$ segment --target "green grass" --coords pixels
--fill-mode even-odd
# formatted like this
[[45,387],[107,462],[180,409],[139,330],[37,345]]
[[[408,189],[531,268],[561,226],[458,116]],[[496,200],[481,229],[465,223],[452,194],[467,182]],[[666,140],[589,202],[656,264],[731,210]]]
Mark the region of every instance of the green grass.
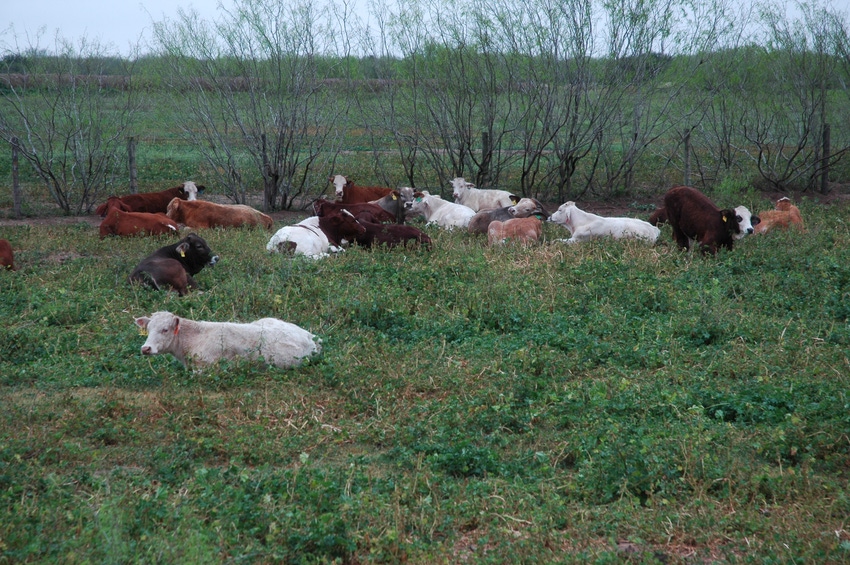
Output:
[[[848,470],[850,466],[850,237],[846,208],[801,204],[810,231],[748,238],[712,259],[672,250],[668,227],[657,247],[608,240],[585,245],[488,248],[480,237],[432,230],[434,250],[350,251],[319,262],[293,260],[265,253],[266,231],[200,231],[223,261],[196,276],[202,290],[183,298],[127,286],[125,278],[139,259],[170,238],[100,240],[91,226],[0,227],[0,236],[13,242],[20,271],[0,276],[0,562],[202,563],[234,562],[568,562],[850,562]],[[256,363],[228,362],[196,374],[168,356],[145,358],[131,318],[164,309],[195,319],[246,321],[272,315],[298,324],[323,337],[322,356],[298,370],[271,369]],[[547,226],[548,239],[564,236],[557,226]]]

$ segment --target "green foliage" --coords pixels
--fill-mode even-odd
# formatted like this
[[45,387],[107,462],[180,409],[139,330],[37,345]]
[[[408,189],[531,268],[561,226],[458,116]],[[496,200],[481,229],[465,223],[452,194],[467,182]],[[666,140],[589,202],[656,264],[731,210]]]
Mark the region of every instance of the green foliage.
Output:
[[[657,247],[622,241],[489,248],[481,237],[427,228],[435,243],[433,250],[351,250],[318,262],[266,253],[264,230],[201,230],[222,261],[195,276],[202,289],[183,297],[130,286],[125,282],[136,261],[171,238],[100,238],[88,224],[47,227],[0,227],[0,237],[13,241],[19,272],[0,272],[0,407],[0,560],[13,562],[82,561],[113,562],[417,562],[487,562],[618,561],[624,539],[641,549],[644,560],[729,559],[840,561],[847,558],[842,536],[825,536],[850,509],[845,470],[850,459],[847,362],[850,241],[843,208],[800,202],[809,231],[748,237],[712,258],[675,251],[665,230]],[[195,319],[244,321],[270,315],[297,323],[322,337],[325,352],[302,368],[285,371],[236,360],[193,373],[168,356],[143,357],[132,317],[165,309]],[[545,226],[548,240],[561,236],[556,226]]]

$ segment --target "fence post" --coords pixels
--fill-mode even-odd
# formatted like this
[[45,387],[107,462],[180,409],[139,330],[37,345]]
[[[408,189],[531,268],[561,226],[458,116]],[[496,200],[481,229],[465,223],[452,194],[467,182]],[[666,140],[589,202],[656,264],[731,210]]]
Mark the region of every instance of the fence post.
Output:
[[489,181],[490,177],[490,168],[491,154],[490,137],[488,131],[482,131],[481,134],[482,154],[481,175],[482,179]]
[[822,165],[821,176],[821,193],[825,195],[828,191],[829,161],[830,151],[830,124],[824,124],[823,133]]
[[13,206],[13,213],[16,218],[20,218],[22,215],[22,197],[19,176],[19,141],[17,137],[13,137],[11,141],[12,151],[12,184]]
[[135,149],[136,145],[134,137],[130,136],[127,140],[128,146],[127,145],[129,174],[129,189],[131,194],[136,194],[138,190],[138,183],[136,162]]
[[690,186],[691,166],[691,153],[690,134],[690,130],[686,130],[683,135],[684,149],[684,153],[683,164],[684,168],[683,175],[683,184],[686,186]]

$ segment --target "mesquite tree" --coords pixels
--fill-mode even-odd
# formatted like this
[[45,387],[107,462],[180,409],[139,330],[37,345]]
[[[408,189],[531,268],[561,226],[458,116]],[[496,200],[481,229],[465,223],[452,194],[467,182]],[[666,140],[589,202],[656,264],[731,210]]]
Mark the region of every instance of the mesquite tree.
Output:
[[51,53],[35,46],[15,53],[4,53],[0,69],[0,139],[16,144],[20,155],[31,164],[38,177],[45,183],[58,206],[67,214],[88,212],[103,194],[116,185],[118,173],[125,170],[126,137],[138,107],[138,92],[132,88],[132,62],[114,55],[100,43],[83,38],[74,43],[57,36]]
[[161,22],[155,26],[155,35],[162,54],[170,64],[170,84],[187,94],[182,131],[197,147],[233,200],[243,204],[255,178],[262,179],[264,209],[289,208],[295,199],[314,185],[328,183],[312,173],[332,156],[338,127],[349,103],[347,96],[342,96],[318,74],[317,61],[325,47],[320,40],[332,32],[321,24],[321,9],[313,2],[282,3],[271,0],[237,0],[230,11],[223,10],[220,19],[213,23],[203,21],[193,12],[180,11],[178,20]]

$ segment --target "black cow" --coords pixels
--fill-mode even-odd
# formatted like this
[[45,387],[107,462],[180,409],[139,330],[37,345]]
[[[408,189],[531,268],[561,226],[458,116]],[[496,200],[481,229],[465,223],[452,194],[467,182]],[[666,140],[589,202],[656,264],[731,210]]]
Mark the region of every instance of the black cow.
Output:
[[213,265],[218,261],[219,257],[213,254],[205,240],[192,232],[177,243],[159,248],[153,253],[141,261],[128,278],[131,283],[138,282],[152,287],[160,291],[163,287],[175,289],[181,297],[186,295],[189,288],[197,288],[197,284],[192,277],[208,265]]

